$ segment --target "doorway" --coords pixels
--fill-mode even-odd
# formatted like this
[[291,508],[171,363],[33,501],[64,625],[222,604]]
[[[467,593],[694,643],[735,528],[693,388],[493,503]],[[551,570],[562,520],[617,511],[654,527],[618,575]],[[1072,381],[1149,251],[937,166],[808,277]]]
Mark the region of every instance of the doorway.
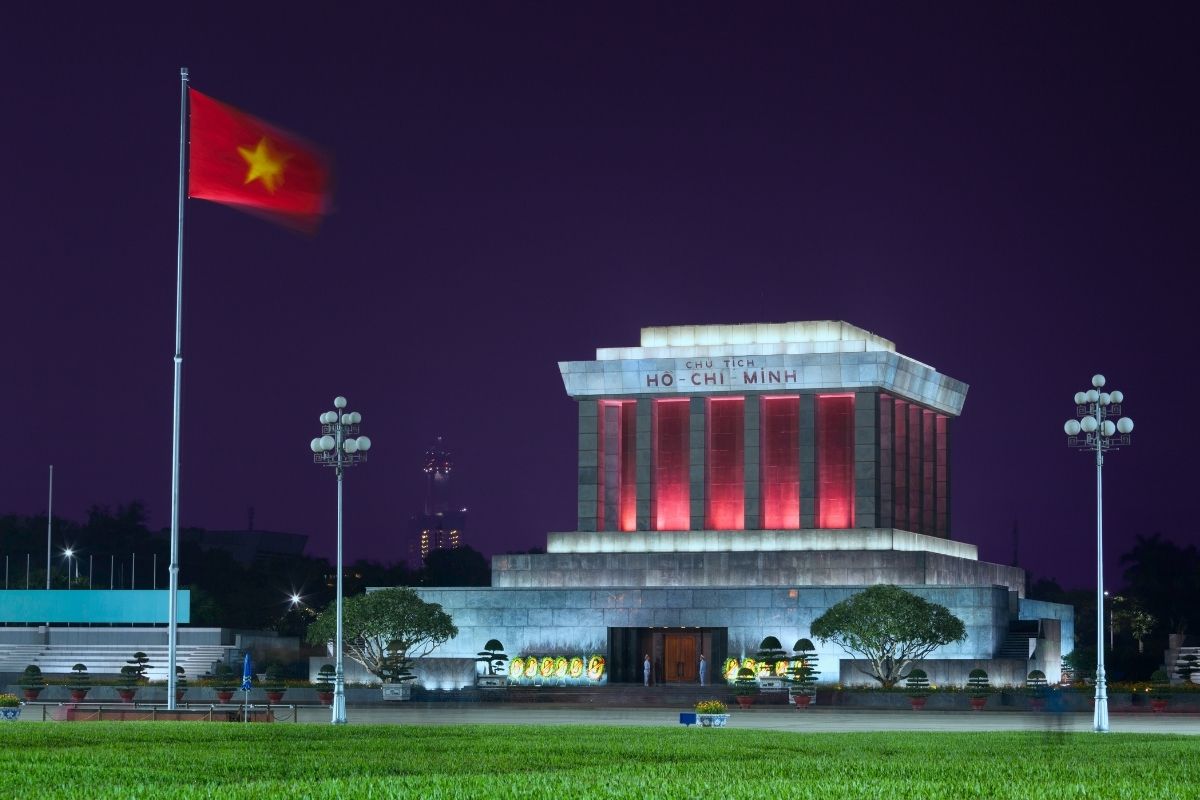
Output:
[[681,633],[669,632],[663,634],[663,660],[664,678],[667,683],[694,683],[698,681],[698,663],[701,635],[697,633]]

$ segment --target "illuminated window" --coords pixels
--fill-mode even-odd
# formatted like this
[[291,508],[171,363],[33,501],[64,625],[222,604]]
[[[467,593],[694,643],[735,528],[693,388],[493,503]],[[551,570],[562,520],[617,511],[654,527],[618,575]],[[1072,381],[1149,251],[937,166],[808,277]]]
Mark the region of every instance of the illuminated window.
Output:
[[708,398],[707,403],[707,452],[705,462],[707,482],[706,495],[706,528],[721,530],[744,530],[744,398]]
[[798,529],[800,521],[799,464],[798,431],[799,427],[799,396],[794,396],[762,397],[760,416],[761,441],[760,450],[761,457],[760,478],[761,524],[763,529]]
[[852,395],[822,395],[817,397],[816,410],[817,486],[818,528],[849,528],[854,526],[854,456],[853,435],[854,399]]
[[690,440],[689,431],[690,401],[686,399],[654,400],[652,417],[653,433],[653,522],[655,530],[687,530],[690,526],[690,488],[689,484]]

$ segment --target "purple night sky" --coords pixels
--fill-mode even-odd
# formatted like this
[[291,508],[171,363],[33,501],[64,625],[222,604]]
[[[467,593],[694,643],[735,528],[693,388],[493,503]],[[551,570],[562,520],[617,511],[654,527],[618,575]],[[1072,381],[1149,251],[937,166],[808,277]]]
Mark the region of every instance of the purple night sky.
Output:
[[1012,523],[1020,521],[1020,565],[1078,587],[1094,581],[1095,488],[1090,456],[1068,450],[1061,428],[1093,372],[1104,372],[1137,424],[1132,447],[1109,458],[1105,473],[1107,570],[1139,535],[1159,531],[1180,544],[1197,543],[1192,455],[1177,444],[1197,390],[1194,282],[1199,173],[1197,8],[1038,5],[730,4],[511,4],[299,15],[283,6],[177,7],[161,12],[7,10],[0,43],[4,113],[0,203],[4,324],[0,353],[8,446],[0,467],[0,513],[45,513],[47,464],[55,464],[55,514],[82,520],[89,505],[145,500],[153,528],[169,524],[179,66],[189,66],[194,88],[316,141],[337,161],[336,210],[312,239],[212,203],[188,202],[185,271],[182,525],[239,529],[254,505],[257,528],[308,533],[313,553],[333,554],[334,476],[312,464],[307,445],[335,394],[346,394],[374,443],[370,462],[347,477],[346,555],[390,561],[405,555],[408,517],[422,505],[422,450],[439,433],[455,453],[455,500],[472,510],[466,542],[488,554],[543,545],[546,531],[575,528],[575,404],[565,395],[555,361],[592,358],[597,346],[637,345],[641,325],[842,319],[896,341],[898,350],[971,385],[963,416],[954,425],[952,532],[992,561],[1010,561]]

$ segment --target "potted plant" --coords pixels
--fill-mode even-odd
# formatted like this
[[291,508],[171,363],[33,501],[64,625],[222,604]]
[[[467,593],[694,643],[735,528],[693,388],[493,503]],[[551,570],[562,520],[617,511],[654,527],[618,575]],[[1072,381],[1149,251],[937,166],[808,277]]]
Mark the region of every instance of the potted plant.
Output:
[[794,646],[793,666],[788,670],[790,683],[789,696],[798,711],[808,707],[812,700],[815,689],[815,678],[818,673],[816,666],[818,658],[813,643],[808,639],[804,638],[797,641]]
[[227,663],[221,663],[216,666],[213,674],[214,688],[219,703],[229,703],[238,686],[233,669]]
[[68,686],[72,702],[82,702],[86,697],[91,685],[86,665],[77,662],[71,669],[73,673]]
[[1169,674],[1163,669],[1158,669],[1152,673],[1150,680],[1152,685],[1150,695],[1151,708],[1154,713],[1160,713],[1164,711],[1171,696],[1169,688]]
[[977,668],[971,670],[968,675],[967,692],[972,710],[981,711],[984,707],[991,690],[987,672]]
[[21,703],[14,694],[0,693],[0,718],[7,721],[14,721],[19,718],[21,711]]
[[335,675],[335,669],[333,665],[329,664],[325,664],[319,669],[316,682],[314,684],[317,694],[319,702],[323,705],[332,705],[334,693]]
[[509,657],[503,652],[503,645],[498,639],[490,639],[484,646],[483,650],[478,653],[476,661],[485,665],[485,673],[477,676],[476,685],[483,688],[504,688],[507,684],[507,677],[503,672]]
[[182,666],[177,665],[175,669],[176,671],[176,681],[175,698],[177,703],[183,700],[187,687],[187,682],[185,670]]
[[21,688],[25,700],[29,702],[37,700],[40,693],[47,685],[41,670],[37,665],[30,664],[24,670],[19,680],[18,684]]
[[1045,674],[1040,670],[1033,670],[1028,673],[1026,681],[1026,690],[1029,695],[1030,708],[1036,711],[1040,711],[1044,709],[1046,704],[1046,697],[1048,690],[1048,683]]
[[132,703],[138,687],[138,675],[136,667],[130,665],[126,665],[121,668],[120,676],[118,680],[117,692],[123,702],[128,703]]
[[699,701],[695,706],[697,718],[702,727],[725,727],[729,718],[726,705],[718,700],[712,699]]
[[734,684],[735,695],[740,706],[744,709],[748,709],[752,704],[759,690],[758,682],[754,670],[748,667],[742,667],[738,671]]
[[267,698],[268,704],[276,704],[280,703],[286,690],[282,668],[278,663],[271,663],[266,669],[264,686],[263,687]]
[[1176,676],[1180,678],[1184,684],[1193,684],[1193,675],[1200,675],[1200,657],[1193,653],[1181,654],[1177,660],[1175,670]]
[[759,669],[759,688],[770,691],[783,690],[786,676],[779,674],[780,665],[786,665],[787,653],[783,650],[779,639],[773,636],[768,636],[763,639],[755,656],[755,660]]
[[411,682],[417,677],[412,674],[411,663],[407,657],[401,642],[394,640],[387,647],[388,654],[384,657],[380,671],[383,681],[382,688],[383,700],[396,701],[408,700],[411,695]]
[[913,710],[921,710],[926,704],[930,691],[930,683],[926,672],[919,668],[911,670],[905,680],[906,693],[909,699],[910,705]]

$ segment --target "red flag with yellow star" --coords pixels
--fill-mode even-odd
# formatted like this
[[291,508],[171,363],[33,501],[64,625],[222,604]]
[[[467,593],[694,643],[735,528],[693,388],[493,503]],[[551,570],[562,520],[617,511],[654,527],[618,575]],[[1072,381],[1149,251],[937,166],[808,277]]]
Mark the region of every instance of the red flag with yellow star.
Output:
[[264,214],[278,221],[306,228],[313,228],[328,208],[329,170],[325,157],[312,145],[294,135],[189,88],[190,124],[188,196],[212,201]]

